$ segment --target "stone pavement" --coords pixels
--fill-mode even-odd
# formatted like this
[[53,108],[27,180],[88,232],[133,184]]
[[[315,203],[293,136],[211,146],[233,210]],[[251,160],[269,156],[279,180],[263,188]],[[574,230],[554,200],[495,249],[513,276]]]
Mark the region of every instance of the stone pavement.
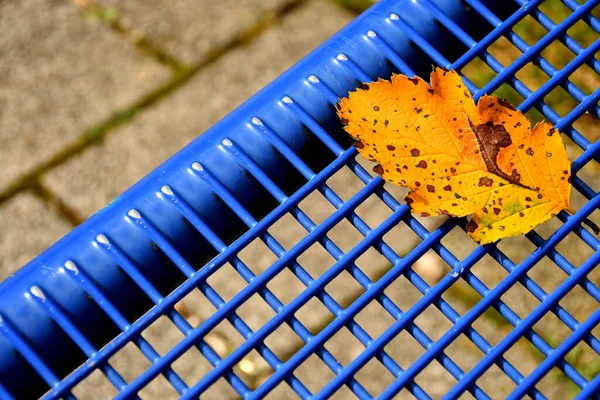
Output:
[[[0,180],[0,217],[8,229],[0,230],[0,280],[5,278],[220,119],[352,19],[355,15],[329,0],[182,0],[175,2],[100,0],[34,0],[0,2],[0,157],[5,168]],[[438,363],[431,364],[416,380],[433,398],[440,398],[456,380]],[[129,381],[136,378],[149,364],[132,344],[111,358],[111,364]],[[164,317],[143,333],[161,355],[184,336]],[[385,349],[404,369],[426,350],[404,331]],[[379,305],[373,304],[354,319],[371,337],[377,337],[395,320]],[[325,347],[345,366],[365,348],[346,330],[337,334]],[[315,393],[334,376],[317,357],[311,357],[295,374]],[[377,361],[370,362],[355,378],[375,397],[394,379]],[[191,350],[172,366],[191,385],[212,368],[196,350]],[[327,290],[343,308],[365,291],[347,272],[327,286]],[[513,326],[492,310],[473,324],[491,344],[496,344]],[[236,366],[236,372],[253,388],[273,372],[256,352]],[[319,301],[312,301],[295,315],[313,334],[318,332],[334,317]],[[284,361],[304,343],[285,325],[265,342]],[[464,370],[470,369],[483,355],[465,335],[445,352]],[[200,294],[190,294],[177,308],[195,327],[214,312]],[[118,393],[97,370],[74,391],[81,398],[104,398]],[[222,324],[205,339],[223,357],[243,341],[229,324]],[[403,276],[385,292],[404,312],[423,295]],[[437,255],[428,253],[412,267],[432,286],[450,270]],[[438,339],[452,324],[433,306],[415,321],[432,340]],[[305,288],[303,284],[286,270],[268,286],[285,304]],[[462,315],[481,297],[462,281],[443,296]],[[515,385],[495,366],[477,382],[484,390],[503,398]],[[529,273],[548,292],[566,278],[550,260],[544,260]],[[261,299],[252,298],[238,313],[255,330],[274,314]],[[208,281],[224,298],[231,298],[244,284],[230,266]],[[525,374],[539,363],[539,355],[524,341],[508,353],[506,358]],[[398,254],[406,254],[420,239],[402,223],[384,237]],[[256,272],[266,269],[275,259],[262,244],[254,243],[239,255]],[[391,265],[373,248],[356,262],[373,281],[382,276]],[[316,245],[298,260],[315,277],[335,260]],[[521,317],[539,303],[519,284],[503,300]],[[391,213],[379,199],[371,198],[357,209],[357,214],[373,227]],[[291,217],[275,225],[276,238],[288,249],[306,232]],[[472,270],[490,289],[507,273],[488,256]],[[557,248],[577,267],[592,252],[573,234]],[[442,241],[458,258],[467,256],[475,246],[458,227]],[[553,345],[570,333],[557,318],[546,317],[535,328]],[[361,239],[361,235],[345,221],[328,234],[345,252]],[[512,238],[498,246],[517,264],[535,248],[524,238]],[[345,200],[363,185],[347,170],[328,182]],[[301,206],[317,223],[327,217],[333,209],[322,196],[312,195]],[[594,310],[579,291],[560,303],[580,321]],[[175,398],[175,393],[162,376],[141,392],[142,398]],[[568,396],[568,388],[556,373],[537,386],[548,395]],[[237,397],[225,381],[218,381],[205,398],[224,399]],[[290,388],[281,384],[271,398],[295,398]],[[538,231],[548,235],[557,225],[555,220]],[[335,395],[338,399],[352,398],[345,387]],[[441,220],[423,219],[421,223],[434,228]],[[389,190],[401,199],[403,190],[392,186]],[[405,390],[398,398],[412,398]],[[591,173],[588,181],[598,179]]]

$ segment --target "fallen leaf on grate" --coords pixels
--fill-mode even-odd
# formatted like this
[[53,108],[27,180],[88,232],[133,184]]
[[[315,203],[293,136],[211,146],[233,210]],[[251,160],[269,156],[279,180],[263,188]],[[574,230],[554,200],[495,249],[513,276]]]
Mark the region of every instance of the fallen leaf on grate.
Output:
[[426,216],[444,214],[461,217],[473,214],[467,225],[467,231],[474,240],[483,244],[493,242],[502,238],[526,233],[562,210],[573,212],[569,203],[571,188],[570,163],[560,134],[546,122],[537,123],[534,128],[521,112],[514,109],[506,100],[485,94],[476,105],[457,72],[438,68],[431,73],[431,87],[419,77],[409,78],[403,75],[394,75],[390,81],[382,80],[365,85],[337,103],[338,113],[347,132],[356,140],[355,146],[364,157],[378,163],[373,170],[387,182],[411,188],[405,199],[414,213]]

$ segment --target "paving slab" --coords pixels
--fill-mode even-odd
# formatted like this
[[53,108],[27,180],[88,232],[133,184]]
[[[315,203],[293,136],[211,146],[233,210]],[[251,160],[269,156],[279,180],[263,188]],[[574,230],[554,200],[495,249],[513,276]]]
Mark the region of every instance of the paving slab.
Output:
[[129,0],[101,0],[97,3],[115,10],[122,24],[136,35],[142,35],[149,38],[155,45],[167,51],[185,63],[194,64],[202,62],[213,49],[224,46],[264,19],[297,0],[181,0],[165,2],[161,1]]
[[3,223],[4,228],[0,232],[0,282],[7,278],[22,266],[40,253],[69,231],[71,227],[68,223],[55,214],[36,196],[29,192],[25,192],[0,205],[0,219]]
[[32,0],[23,2],[9,1],[0,3],[0,71],[0,157],[4,167],[0,179],[0,190],[25,173],[44,161],[73,141],[87,128],[107,118],[168,78],[170,71],[143,55],[130,43],[98,23],[84,18],[77,7],[66,1]]

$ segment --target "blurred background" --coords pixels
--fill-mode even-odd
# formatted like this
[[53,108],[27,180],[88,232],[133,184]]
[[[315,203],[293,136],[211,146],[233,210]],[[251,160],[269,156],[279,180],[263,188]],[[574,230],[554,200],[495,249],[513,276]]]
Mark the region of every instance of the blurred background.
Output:
[[[5,0],[0,3],[0,158],[4,167],[0,179],[0,218],[5,226],[0,232],[0,280],[4,279],[251,96],[368,7],[371,0],[181,0],[168,2],[153,0]],[[171,323],[160,320],[143,334],[162,354],[183,337]],[[492,309],[474,325],[492,343],[496,343],[514,327]],[[431,364],[416,380],[431,388],[430,395],[440,397],[455,381],[440,365]],[[126,348],[110,361],[129,380],[139,375],[149,364],[133,349]],[[423,351],[406,332],[386,348],[402,366],[410,365]],[[443,297],[461,314],[474,305],[481,297],[464,282],[458,282]],[[569,361],[589,379],[600,372],[600,361],[584,343],[569,354]],[[448,266],[432,251],[412,267],[432,285],[449,271]],[[528,274],[549,292],[567,277],[547,258]],[[482,353],[464,336],[446,351],[467,371],[482,357]],[[577,388],[556,369],[537,386],[559,399],[572,397]],[[544,357],[524,339],[506,357],[526,373]],[[599,306],[580,288],[560,303],[580,321]],[[417,319],[417,324],[435,340],[452,326],[433,306]],[[235,368],[255,387],[272,373],[256,353]],[[394,321],[381,307],[360,314],[356,320],[375,337]],[[550,345],[559,344],[570,331],[552,314],[536,325],[536,330]],[[103,398],[116,393],[100,374],[94,374],[75,391],[82,398]],[[224,357],[243,340],[234,329],[225,327],[205,339]],[[573,233],[557,247],[577,267],[593,252]],[[349,333],[331,342],[329,349],[344,365],[363,349]],[[364,291],[350,277],[334,281],[329,290],[343,306],[349,304]],[[515,385],[495,366],[478,383],[489,393],[508,394]],[[385,292],[405,310],[422,296],[405,278]],[[516,287],[502,299],[522,317],[539,303],[525,289]],[[366,388],[380,393],[393,379],[372,362],[361,371]],[[332,373],[315,362],[296,374],[315,391],[331,379]],[[517,264],[536,248],[524,238],[510,238],[498,246]],[[488,256],[472,270],[490,287],[508,273]],[[213,311],[200,306],[200,300],[188,296],[177,308],[195,327]],[[544,100],[562,117],[579,104],[562,88],[555,89]],[[572,74],[570,80],[588,95],[600,86],[600,77],[585,65]],[[457,257],[465,257],[476,247],[457,228],[442,241]],[[515,26],[515,32],[531,45],[548,32],[530,16]],[[462,71],[480,88],[496,75],[482,60],[475,60]],[[415,234],[400,228],[386,237],[399,254],[405,254],[419,242]],[[391,267],[374,250],[358,261],[374,281]],[[573,53],[557,41],[541,54],[558,70],[574,58]],[[373,226],[389,215],[389,210],[374,198],[356,212]],[[584,114],[573,126],[593,143],[600,137],[600,124],[593,114]],[[488,50],[505,66],[522,53],[503,37]],[[533,91],[550,79],[530,62],[516,76]],[[290,332],[269,345],[284,360],[295,352],[303,343]],[[300,319],[316,334],[332,319],[315,304]],[[567,31],[583,48],[598,40],[598,34],[582,21]],[[337,175],[332,187],[348,197],[362,188],[350,171]],[[572,12],[558,0],[546,0],[539,8],[557,24]],[[290,299],[304,287],[283,278],[271,288],[279,297]],[[304,234],[283,220],[278,239],[289,248]],[[251,326],[260,326],[272,315],[256,306],[240,313]],[[179,368],[191,377],[203,375],[208,367],[190,355]],[[321,222],[331,210],[314,198],[302,208]],[[223,275],[211,283],[231,297],[238,289],[234,277]],[[591,163],[578,175],[597,191],[600,181],[596,164]],[[266,268],[273,260],[259,247],[245,249],[246,257]],[[146,388],[148,398],[173,398],[167,383],[159,382]],[[495,91],[515,105],[524,100],[508,84]],[[331,265],[328,255],[316,252],[305,255],[308,265]],[[222,381],[208,398],[235,398],[235,393]],[[330,236],[343,248],[356,242],[340,228]],[[551,234],[561,223],[555,218],[537,231],[541,234]],[[571,160],[582,151],[565,138]],[[430,218],[420,222],[433,229],[444,220]],[[535,110],[527,114],[534,123],[543,117]],[[574,192],[574,209],[586,201]],[[272,398],[294,398],[289,390]],[[588,278],[600,284],[600,272]],[[397,188],[389,188],[394,193],[403,196]]]

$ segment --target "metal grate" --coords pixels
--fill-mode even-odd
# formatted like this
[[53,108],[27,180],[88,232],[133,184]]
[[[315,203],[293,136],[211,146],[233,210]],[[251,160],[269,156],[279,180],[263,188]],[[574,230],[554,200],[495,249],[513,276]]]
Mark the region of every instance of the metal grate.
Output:
[[[478,0],[382,0],[289,71],[0,286],[0,398],[74,398],[73,388],[99,369],[119,392],[117,398],[134,398],[159,375],[183,398],[197,398],[223,379],[241,398],[259,399],[285,384],[300,398],[326,399],[345,387],[344,397],[391,399],[401,391],[420,399],[431,398],[436,382],[419,380],[418,375],[435,361],[455,379],[445,397],[456,398],[467,392],[479,400],[498,396],[480,385],[480,379],[493,365],[514,383],[509,398],[547,398],[537,384],[555,367],[579,389],[577,399],[591,398],[600,394],[600,375],[588,376],[566,356],[581,341],[599,356],[600,343],[592,331],[600,320],[600,309],[580,321],[559,302],[579,285],[598,308],[600,289],[588,276],[600,262],[600,241],[580,224],[598,208],[600,197],[577,173],[600,156],[600,141],[592,143],[572,126],[585,112],[599,118],[600,89],[587,94],[569,79],[584,64],[600,74],[600,61],[594,58],[600,47],[598,38],[585,49],[566,32],[581,21],[600,33],[600,22],[590,14],[600,1],[562,0],[572,13],[557,24],[538,9],[543,0],[490,1]],[[439,226],[427,229],[388,188],[361,165],[335,117],[336,100],[361,83],[396,72],[427,77],[432,64],[464,72],[475,59],[493,70],[493,78],[480,89],[465,75],[465,82],[475,98],[509,84],[523,99],[520,111],[538,110],[581,150],[572,165],[573,186],[585,200],[576,215],[557,214],[552,234],[547,239],[534,231],[525,236],[535,248],[522,262],[513,262],[498,245],[478,246],[460,258],[444,244],[444,237],[465,223],[456,219],[438,220]],[[128,382],[107,361],[132,342],[149,362],[138,377]],[[195,327],[173,307],[196,288],[216,310]],[[183,337],[160,354],[142,334],[161,317],[167,318]],[[514,328],[493,345],[473,326],[492,307]],[[244,339],[223,358],[204,339],[226,320]],[[187,383],[173,365],[192,347],[212,366],[205,375]],[[253,351],[273,370],[264,381],[251,385],[240,376],[238,364]],[[566,278],[549,291],[527,273],[546,257],[564,272]],[[315,355],[333,373],[323,386],[313,391],[297,371]],[[328,348],[328,342],[345,329],[364,349],[343,364]],[[407,332],[423,349],[417,358],[405,366],[385,346]],[[412,268],[431,249],[449,266],[444,276],[433,283]],[[532,328],[550,312],[571,332],[561,343],[550,343]],[[590,248],[590,257],[576,266],[555,248],[569,235],[575,234]],[[283,359],[267,343],[270,336],[286,325],[303,342]],[[539,362],[527,373],[505,354],[525,338],[540,355]],[[461,314],[443,295],[462,280],[481,298]],[[376,335],[355,317],[376,303],[394,320]],[[357,376],[374,358],[390,375],[389,385],[376,392]],[[502,298],[517,282],[538,302],[522,317]],[[491,288],[472,270],[484,256],[495,260],[508,274]],[[467,368],[447,351],[462,336],[481,352],[480,360]],[[450,327],[432,337],[415,320],[433,306],[449,321]],[[226,267],[244,280],[237,291],[227,298],[209,282]],[[320,302],[331,317],[321,329],[309,329],[300,313],[312,301]],[[534,19],[548,31],[532,45],[526,43],[512,28],[526,17]],[[403,310],[388,288],[400,279],[406,279],[419,293],[417,300]],[[543,100],[559,86],[578,103],[563,117]],[[544,58],[542,51],[559,41],[576,56],[559,70]],[[505,66],[488,51],[500,39],[509,41],[523,54]],[[316,274],[304,265],[301,257],[316,246],[328,253],[332,262]],[[258,271],[241,254],[258,243],[277,260]],[[329,286],[343,273],[361,292],[346,305]],[[301,282],[304,288],[283,302],[269,284],[281,276]],[[417,244],[402,254],[385,236],[399,227],[418,236]],[[274,311],[253,328],[239,310],[256,300]],[[531,63],[550,79],[532,92],[516,75]],[[360,263],[361,257],[374,249],[390,266],[377,277]],[[284,217],[296,220],[299,227],[291,245],[284,246],[275,228]],[[389,209],[384,218],[370,225],[359,208],[373,199]],[[332,182],[349,172],[362,183],[356,191],[344,197]],[[342,225],[361,238],[345,247],[331,233]],[[330,204],[317,218],[307,211],[315,194]]]

